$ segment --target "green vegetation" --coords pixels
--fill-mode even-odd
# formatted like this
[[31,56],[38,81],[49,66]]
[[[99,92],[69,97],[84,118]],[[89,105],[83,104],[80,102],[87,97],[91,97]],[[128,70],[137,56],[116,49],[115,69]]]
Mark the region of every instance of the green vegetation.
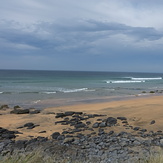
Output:
[[60,158],[62,157],[53,156],[51,157],[45,154],[43,154],[43,153],[39,148],[38,150],[28,153],[17,152],[13,152],[15,153],[11,155],[9,154],[8,154],[5,156],[0,156],[0,163],[80,163],[80,162],[75,160],[75,161],[72,162],[69,158],[63,159]]
[[[81,163],[80,161],[74,160],[69,159],[71,158],[61,159],[61,155],[60,157],[58,157],[55,155],[51,157],[44,154],[43,153],[41,150],[37,150],[29,153],[15,152],[13,153],[15,154],[3,156],[0,156],[0,163]],[[159,152],[158,154],[151,154],[151,156],[147,158],[145,158],[135,163],[163,163],[163,152]]]

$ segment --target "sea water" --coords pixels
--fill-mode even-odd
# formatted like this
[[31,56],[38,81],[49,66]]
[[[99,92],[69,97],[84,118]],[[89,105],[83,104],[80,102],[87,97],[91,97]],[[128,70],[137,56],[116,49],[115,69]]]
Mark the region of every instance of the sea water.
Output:
[[46,71],[24,70],[0,70],[0,104],[16,105],[27,106],[41,107],[45,107],[57,106],[71,103],[80,102],[85,101],[83,102],[100,101],[115,98],[127,97],[131,97],[137,95],[143,95],[147,94],[151,91],[155,91],[158,90],[158,92],[163,90],[163,74],[159,73],[143,73],[121,72],[108,72],[68,71]]

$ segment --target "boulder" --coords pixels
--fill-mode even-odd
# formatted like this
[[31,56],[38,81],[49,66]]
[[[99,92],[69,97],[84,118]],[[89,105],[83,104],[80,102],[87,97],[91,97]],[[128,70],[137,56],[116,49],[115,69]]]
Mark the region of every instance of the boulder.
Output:
[[117,123],[117,119],[112,117],[108,117],[106,120],[107,127],[108,126],[112,126],[116,124]]
[[34,123],[30,122],[25,124],[24,123],[24,127],[30,127],[34,126]]
[[150,125],[154,124],[155,122],[155,120],[152,120],[150,123]]
[[53,139],[57,139],[58,137],[59,135],[60,137],[60,133],[59,132],[55,132],[51,135]]
[[0,110],[4,109],[8,109],[9,107],[9,106],[5,104],[6,105],[2,105],[0,108]]
[[62,118],[66,116],[64,113],[56,113],[55,119],[56,118]]
[[67,116],[71,116],[76,112],[70,111],[68,111],[64,113],[66,117]]
[[10,114],[29,114],[30,110],[29,112],[29,109],[15,109],[11,111]]
[[97,122],[93,124],[92,128],[98,128],[99,127],[99,123]]
[[99,125],[99,127],[106,127],[106,122],[101,122]]
[[81,122],[81,123],[76,124],[75,127],[76,128],[82,128],[86,127],[86,124],[85,124]]

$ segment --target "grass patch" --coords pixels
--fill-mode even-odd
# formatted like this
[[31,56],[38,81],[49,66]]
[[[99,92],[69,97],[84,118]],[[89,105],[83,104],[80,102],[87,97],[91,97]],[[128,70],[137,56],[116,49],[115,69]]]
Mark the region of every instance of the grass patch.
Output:
[[0,156],[0,163],[82,163],[80,162],[75,160],[73,161],[69,158],[65,158],[61,159],[61,155],[60,157],[55,156],[57,155],[51,156],[51,157],[44,153],[39,149],[35,150],[37,151],[33,151],[29,153],[23,153],[18,151],[13,153],[12,155],[10,154],[8,154],[4,156]]

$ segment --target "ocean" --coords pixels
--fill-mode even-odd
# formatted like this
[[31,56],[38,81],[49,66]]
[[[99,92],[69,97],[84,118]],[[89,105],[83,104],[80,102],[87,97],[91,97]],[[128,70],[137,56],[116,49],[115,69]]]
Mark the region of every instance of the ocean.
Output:
[[25,107],[31,107],[40,108],[58,106],[71,104],[76,103],[103,102],[101,101],[117,100],[123,98],[128,98],[138,96],[150,95],[149,91],[157,91],[158,92],[163,90],[163,73],[143,73],[121,72],[99,72],[77,71],[56,71],[16,70],[0,70],[0,104],[7,104],[11,106],[18,105]]

